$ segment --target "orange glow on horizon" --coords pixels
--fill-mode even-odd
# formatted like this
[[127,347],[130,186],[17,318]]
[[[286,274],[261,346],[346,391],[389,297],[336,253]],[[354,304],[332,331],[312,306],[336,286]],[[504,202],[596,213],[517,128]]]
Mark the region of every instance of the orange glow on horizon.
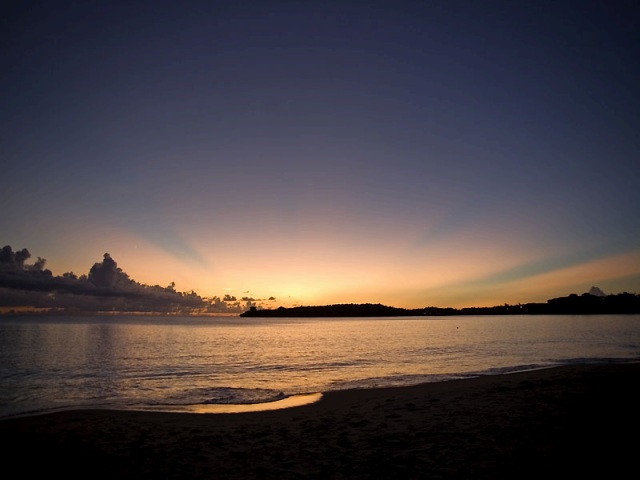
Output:
[[[293,238],[284,237],[268,229],[260,236],[244,235],[240,241],[232,242],[238,236],[206,236],[203,231],[192,232],[182,237],[196,257],[188,258],[172,253],[142,237],[112,229],[107,232],[93,231],[84,238],[88,250],[61,251],[61,257],[52,256],[47,265],[56,276],[71,270],[78,275],[86,274],[93,263],[101,261],[102,254],[108,252],[132,279],[142,284],[166,286],[173,282],[177,291],[192,291],[205,298],[232,296],[238,300],[249,299],[266,308],[345,303],[377,303],[404,308],[489,306],[507,303],[525,303],[542,301],[569,293],[580,293],[594,284],[604,289],[618,279],[640,275],[640,253],[634,252],[591,261],[578,265],[514,280],[492,281],[492,275],[544,260],[543,252],[527,244],[522,248],[523,238],[501,236],[488,231],[461,230],[448,236],[416,244],[417,228],[404,233],[388,232],[386,236],[369,241],[367,234],[341,233],[322,236],[300,232]],[[65,264],[67,258],[77,261],[90,258],[82,268]]]

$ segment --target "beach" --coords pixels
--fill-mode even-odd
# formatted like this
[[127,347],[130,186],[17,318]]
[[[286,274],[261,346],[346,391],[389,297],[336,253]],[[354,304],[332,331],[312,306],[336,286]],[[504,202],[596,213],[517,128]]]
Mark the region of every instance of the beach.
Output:
[[224,414],[171,413],[112,410],[76,410],[1,420],[0,427],[5,471],[21,477],[59,476],[63,478],[164,479],[362,479],[373,478],[422,479],[573,478],[582,475],[624,478],[636,469],[637,436],[640,425],[640,396],[637,392],[640,364],[611,364],[570,366],[404,387],[326,392],[317,403],[282,410]]

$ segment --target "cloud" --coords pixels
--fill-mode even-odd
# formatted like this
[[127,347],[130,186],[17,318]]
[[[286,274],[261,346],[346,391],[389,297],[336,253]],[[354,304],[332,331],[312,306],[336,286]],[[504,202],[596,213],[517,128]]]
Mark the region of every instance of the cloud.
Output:
[[24,269],[24,263],[27,259],[31,257],[30,252],[25,248],[17,252],[13,252],[12,247],[7,245],[0,250],[0,269],[9,269],[20,270]]
[[189,314],[205,311],[210,303],[193,292],[188,293],[176,292],[173,283],[166,287],[144,285],[134,281],[122,270],[108,253],[104,254],[103,261],[94,264],[87,275],[77,276],[71,272],[58,276],[53,276],[51,271],[44,269],[46,260],[39,258],[32,266],[24,263],[31,256],[26,248],[13,253],[11,246],[4,246],[0,252],[0,306],[9,307],[33,307],[64,311],[111,312],[132,312]]
[[105,252],[102,263],[95,263],[89,272],[88,279],[92,284],[98,287],[109,288],[132,286],[135,282],[131,280],[127,274],[122,271],[108,253]]
[[235,297],[230,297],[234,299],[233,301],[225,299],[230,295],[226,295],[223,299],[217,296],[207,299],[208,304],[202,313],[215,314],[237,314],[242,313],[250,309],[250,307],[255,305],[252,302],[248,301],[243,302],[235,300]]
[[[39,257],[32,265],[25,262],[32,256],[26,248],[14,252],[10,245],[0,249],[0,306],[3,310],[21,308],[35,308],[58,312],[166,313],[182,315],[235,314],[243,313],[264,300],[246,296],[239,299],[235,296],[226,293],[223,297],[202,297],[194,292],[179,292],[175,290],[175,282],[163,288],[158,285],[151,286],[138,283],[119,267],[109,253],[105,253],[101,262],[96,262],[86,275],[77,275],[72,272],[67,272],[55,277],[51,271],[44,268],[46,260]],[[270,297],[268,301],[274,301],[276,297]]]

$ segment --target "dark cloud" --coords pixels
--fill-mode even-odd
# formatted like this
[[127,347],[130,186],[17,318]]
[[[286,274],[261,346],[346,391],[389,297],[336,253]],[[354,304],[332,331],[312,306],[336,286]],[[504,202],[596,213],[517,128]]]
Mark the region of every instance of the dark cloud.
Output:
[[178,313],[188,314],[207,311],[208,302],[193,292],[188,293],[176,292],[173,283],[166,287],[144,285],[134,281],[122,270],[108,253],[104,254],[103,261],[94,264],[87,275],[77,276],[70,272],[54,277],[50,271],[44,269],[46,260],[39,258],[32,266],[24,263],[31,256],[26,248],[15,253],[10,246],[5,246],[0,252],[0,306],[9,307],[33,307],[67,311],[104,311]]
[[[5,270],[24,270],[24,262],[32,256],[26,248],[14,252],[10,245],[5,245],[0,252],[0,269]],[[40,258],[38,258],[38,265],[44,268],[44,261]]]
[[127,274],[123,272],[121,268],[118,268],[116,263],[108,253],[104,253],[103,262],[94,264],[90,270],[88,276],[88,280],[97,287],[111,288],[118,287],[125,287],[133,285],[135,282],[132,281]]
[[[111,312],[192,314],[238,314],[248,310],[262,300],[244,296],[240,301],[235,296],[227,294],[222,298],[215,296],[211,298],[202,297],[194,292],[177,292],[173,282],[164,288],[158,285],[151,286],[138,283],[120,268],[109,253],[104,253],[102,261],[94,264],[86,275],[77,275],[72,272],[67,272],[55,277],[51,271],[44,268],[46,260],[40,257],[32,264],[25,263],[32,256],[26,248],[15,252],[10,246],[5,246],[0,252],[0,307],[19,308],[34,308],[64,312]],[[273,296],[268,300],[276,300]]]

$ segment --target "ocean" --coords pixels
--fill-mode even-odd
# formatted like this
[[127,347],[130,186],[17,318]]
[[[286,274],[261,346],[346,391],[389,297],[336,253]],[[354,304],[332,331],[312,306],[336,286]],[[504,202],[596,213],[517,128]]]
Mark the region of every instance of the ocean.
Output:
[[169,411],[236,411],[266,407],[290,400],[311,401],[320,397],[316,394],[334,390],[399,386],[581,363],[632,362],[640,360],[640,315],[548,316],[491,316],[328,318],[161,317],[155,316],[0,316],[0,418],[36,414],[71,408],[150,409]]

